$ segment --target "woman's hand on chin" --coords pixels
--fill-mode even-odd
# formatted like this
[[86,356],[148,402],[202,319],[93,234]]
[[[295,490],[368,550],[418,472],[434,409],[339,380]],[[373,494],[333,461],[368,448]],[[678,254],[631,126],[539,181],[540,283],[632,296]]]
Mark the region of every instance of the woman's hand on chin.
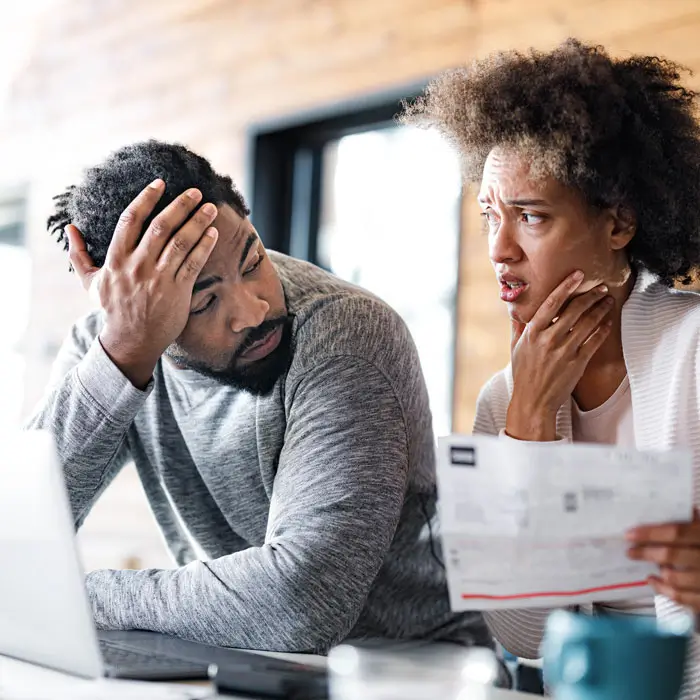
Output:
[[528,324],[512,321],[511,363],[514,383],[513,393],[507,414],[506,433],[513,438],[532,441],[551,441],[556,439],[556,416],[559,409],[569,397],[580,380],[590,360],[608,337],[612,325],[608,315],[613,308],[613,298],[607,295],[607,287],[600,285],[571,299],[583,280],[583,272],[571,273],[544,301]]

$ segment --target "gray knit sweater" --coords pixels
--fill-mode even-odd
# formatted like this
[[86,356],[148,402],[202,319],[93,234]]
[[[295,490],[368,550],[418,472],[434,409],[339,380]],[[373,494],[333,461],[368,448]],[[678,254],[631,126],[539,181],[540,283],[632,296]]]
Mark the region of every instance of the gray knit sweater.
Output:
[[402,319],[383,302],[309,264],[272,253],[292,313],[295,349],[291,366],[268,397],[252,396],[161,360],[145,393],[134,388],[108,358],[97,339],[102,316],[94,313],[77,324],[59,353],[52,382],[28,427],[50,429],[57,441],[77,527],[105,488],[125,463],[133,459],[154,514],[179,567],[167,570],[97,571],[88,574],[86,583],[98,628],[153,630],[213,644],[254,649],[324,652],[345,638],[444,639],[488,645],[489,637],[480,615],[450,613],[443,570],[431,550],[429,520],[435,512],[433,435],[427,393],[416,350]]

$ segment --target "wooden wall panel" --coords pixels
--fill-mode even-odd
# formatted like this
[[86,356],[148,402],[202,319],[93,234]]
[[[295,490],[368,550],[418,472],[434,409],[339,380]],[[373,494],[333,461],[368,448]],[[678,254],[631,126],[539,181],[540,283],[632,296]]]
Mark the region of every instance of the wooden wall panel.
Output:
[[[500,48],[549,48],[571,35],[608,46],[613,53],[625,55],[631,52],[659,53],[700,69],[700,7],[697,0],[385,0],[99,0],[56,0],[42,19],[35,49],[18,77],[0,123],[0,185],[26,184],[30,195],[29,246],[34,260],[33,301],[26,346],[31,369],[27,379],[27,408],[35,403],[45,384],[52,356],[73,319],[88,308],[80,287],[67,275],[64,258],[42,230],[51,195],[75,179],[81,168],[126,142],[151,137],[182,141],[209,156],[217,168],[231,174],[246,191],[246,128],[253,122],[316,108],[417,81]],[[455,423],[460,430],[470,430],[478,388],[508,360],[508,322],[497,292],[473,200],[464,206],[459,299]],[[150,546],[134,544],[132,555],[151,551]]]

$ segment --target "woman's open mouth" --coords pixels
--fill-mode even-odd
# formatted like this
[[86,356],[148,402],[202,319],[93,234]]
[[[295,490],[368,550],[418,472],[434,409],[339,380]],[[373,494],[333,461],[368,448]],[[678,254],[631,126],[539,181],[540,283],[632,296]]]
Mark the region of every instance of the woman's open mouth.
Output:
[[515,302],[525,291],[529,285],[523,281],[510,274],[506,274],[498,276],[500,287],[500,296],[501,300],[511,303]]

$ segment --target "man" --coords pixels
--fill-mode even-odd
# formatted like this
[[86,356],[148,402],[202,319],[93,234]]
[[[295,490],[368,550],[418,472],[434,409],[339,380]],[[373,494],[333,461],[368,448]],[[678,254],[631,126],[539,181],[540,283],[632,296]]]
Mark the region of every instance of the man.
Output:
[[422,638],[488,644],[490,640],[480,616],[449,611],[443,568],[434,548],[430,519],[435,513],[434,455],[428,399],[416,349],[402,320],[382,301],[304,262],[266,251],[248,217],[248,209],[229,178],[215,173],[207,161],[181,146],[150,141],[126,147],[86,173],[83,183],[59,196],[49,227],[70,250],[71,265],[86,287],[99,296],[102,310],[78,322],[57,357],[54,379],[29,427],[50,429],[57,441],[77,527],[122,465],[133,459],[154,514],[180,567],[169,570],[95,571],[87,575],[87,587],[98,628],[152,630],[213,644],[256,649],[323,652],[347,637]]

